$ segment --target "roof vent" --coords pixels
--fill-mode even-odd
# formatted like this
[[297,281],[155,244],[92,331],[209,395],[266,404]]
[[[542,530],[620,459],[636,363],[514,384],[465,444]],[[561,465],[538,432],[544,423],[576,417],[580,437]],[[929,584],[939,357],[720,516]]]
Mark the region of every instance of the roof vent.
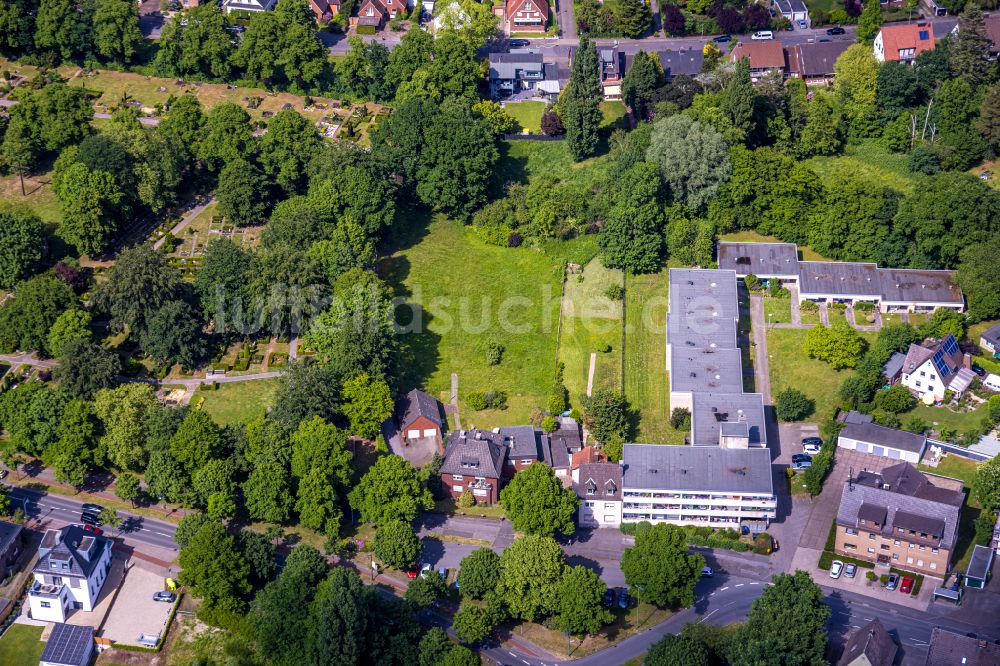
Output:
[[659,472],[658,471],[656,468],[655,468],[649,468],[649,472],[654,474]]

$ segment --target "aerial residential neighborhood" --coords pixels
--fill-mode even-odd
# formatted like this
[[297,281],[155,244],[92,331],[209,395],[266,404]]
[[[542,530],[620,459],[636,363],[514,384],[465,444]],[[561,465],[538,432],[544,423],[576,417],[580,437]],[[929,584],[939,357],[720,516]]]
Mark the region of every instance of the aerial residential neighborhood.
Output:
[[1000,666],[1000,385],[1000,10],[971,0],[219,0],[0,0],[0,666]]

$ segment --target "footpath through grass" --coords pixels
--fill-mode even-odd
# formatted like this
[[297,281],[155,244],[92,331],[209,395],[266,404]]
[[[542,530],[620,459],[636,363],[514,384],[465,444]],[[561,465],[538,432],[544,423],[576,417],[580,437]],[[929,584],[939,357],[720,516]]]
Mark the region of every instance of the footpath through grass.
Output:
[[0,638],[0,664],[7,666],[37,666],[45,645],[40,639],[44,628],[26,625],[14,624]]
[[621,325],[623,305],[621,301],[609,296],[609,290],[621,289],[622,271],[605,268],[596,257],[578,273],[567,275],[561,320],[559,359],[565,364],[564,381],[574,405],[580,405],[586,393],[591,353],[596,353],[593,391],[604,388],[616,390],[621,389]]

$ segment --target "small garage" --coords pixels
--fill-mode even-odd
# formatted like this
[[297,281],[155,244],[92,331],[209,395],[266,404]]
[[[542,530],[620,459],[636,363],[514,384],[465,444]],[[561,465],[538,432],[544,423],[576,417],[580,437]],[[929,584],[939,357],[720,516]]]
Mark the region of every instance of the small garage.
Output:
[[979,589],[985,588],[988,580],[993,558],[994,549],[981,545],[975,545],[967,570],[965,580],[965,586],[970,588]]
[[922,435],[880,425],[873,423],[848,423],[841,431],[838,438],[838,447],[859,451],[895,460],[900,460],[916,464],[921,460],[926,444],[926,438]]

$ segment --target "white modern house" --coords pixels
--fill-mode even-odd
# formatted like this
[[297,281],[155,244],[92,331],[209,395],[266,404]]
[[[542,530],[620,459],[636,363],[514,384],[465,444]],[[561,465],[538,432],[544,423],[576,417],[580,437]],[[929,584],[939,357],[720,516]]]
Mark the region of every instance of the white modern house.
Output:
[[44,535],[38,551],[38,561],[33,570],[34,581],[28,591],[32,619],[50,622],[65,622],[67,615],[73,610],[92,611],[111,567],[112,553],[112,540],[89,532],[79,525],[70,525],[60,529],[50,529]]
[[770,451],[765,448],[728,449],[716,447],[624,444],[622,461],[622,523],[643,521],[737,529],[745,527],[754,533],[766,530],[767,526],[776,516],[776,498],[773,490]]
[[585,527],[616,527],[621,524],[622,512],[622,468],[618,463],[602,462],[580,464],[578,480],[574,486],[580,501],[578,520],[579,525]]
[[949,335],[943,339],[930,345],[921,345],[911,344],[907,352],[902,369],[900,382],[925,402],[943,401],[946,389],[959,396],[967,389],[975,377],[975,373],[971,370],[969,361],[960,349],[953,335]]
[[841,431],[838,438],[838,447],[872,454],[888,458],[918,464],[926,447],[926,439],[923,435],[884,426],[870,422],[855,422],[847,424]]

